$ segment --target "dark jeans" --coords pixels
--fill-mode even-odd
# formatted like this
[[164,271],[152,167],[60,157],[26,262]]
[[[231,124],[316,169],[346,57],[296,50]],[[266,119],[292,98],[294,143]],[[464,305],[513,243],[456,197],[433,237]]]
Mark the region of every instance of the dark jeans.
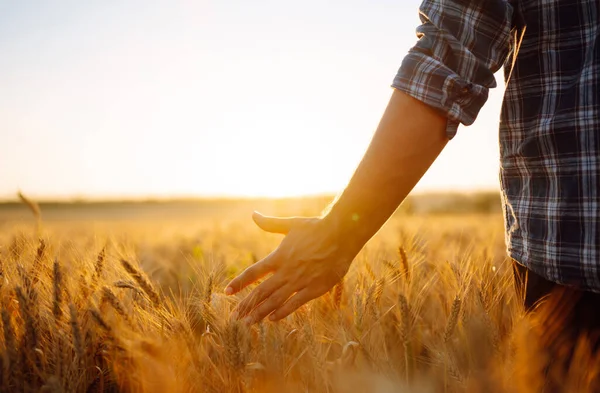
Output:
[[[577,360],[573,357],[577,343],[581,339],[589,340],[586,344],[590,349],[592,355],[598,355],[600,346],[600,294],[584,291],[554,283],[527,269],[513,260],[515,282],[518,296],[523,300],[526,310],[532,312],[538,324],[542,348],[549,351],[548,377],[559,383],[569,369]],[[564,391],[556,388],[556,384],[550,381],[545,391]],[[559,369],[563,376],[558,378],[555,372],[550,373],[551,368]]]
[[560,318],[564,324],[564,329],[568,330],[577,335],[582,333],[590,335],[600,334],[600,294],[581,290],[554,283],[529,270],[517,262],[513,262],[517,292],[523,298],[525,307],[529,311],[534,310],[538,304],[544,303],[546,307],[553,307],[547,311],[560,312]]

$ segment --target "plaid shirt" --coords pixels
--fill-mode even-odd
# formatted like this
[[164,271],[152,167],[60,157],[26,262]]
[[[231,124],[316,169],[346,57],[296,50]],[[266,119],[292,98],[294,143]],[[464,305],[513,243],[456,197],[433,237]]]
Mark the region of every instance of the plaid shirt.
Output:
[[600,293],[600,3],[596,0],[425,0],[420,7],[422,25],[417,28],[418,42],[405,57],[392,86],[439,110],[448,117],[447,133],[450,138],[454,137],[459,123],[471,125],[488,96],[488,89],[495,87],[494,73],[504,64],[506,87],[500,122],[500,173],[508,254],[518,262],[549,280]]

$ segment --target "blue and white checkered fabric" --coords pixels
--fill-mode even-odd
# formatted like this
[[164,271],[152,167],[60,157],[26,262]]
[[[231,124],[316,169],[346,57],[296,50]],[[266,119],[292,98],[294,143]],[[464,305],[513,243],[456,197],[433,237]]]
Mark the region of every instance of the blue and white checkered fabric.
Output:
[[436,108],[448,117],[447,134],[451,138],[455,135],[459,124],[471,124],[486,101],[489,89],[495,87],[494,72],[505,66],[506,89],[500,121],[500,175],[505,217],[508,255],[548,280],[600,293],[600,3],[596,0],[579,1],[567,0],[425,0],[420,7],[422,25],[417,28],[418,42],[405,57],[392,86]]

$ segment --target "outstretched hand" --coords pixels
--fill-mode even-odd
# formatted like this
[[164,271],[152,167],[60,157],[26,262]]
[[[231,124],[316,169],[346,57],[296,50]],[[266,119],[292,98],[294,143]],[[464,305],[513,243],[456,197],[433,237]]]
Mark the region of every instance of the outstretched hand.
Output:
[[227,295],[234,294],[270,273],[273,275],[261,283],[239,303],[234,312],[234,318],[242,319],[249,324],[255,323],[270,315],[269,319],[275,321],[285,317],[309,301],[324,294],[343,278],[357,252],[345,248],[330,226],[322,218],[281,218],[267,217],[255,212],[252,218],[258,226],[266,231],[286,235],[277,249],[260,261],[247,268],[240,275],[230,282],[226,290]]

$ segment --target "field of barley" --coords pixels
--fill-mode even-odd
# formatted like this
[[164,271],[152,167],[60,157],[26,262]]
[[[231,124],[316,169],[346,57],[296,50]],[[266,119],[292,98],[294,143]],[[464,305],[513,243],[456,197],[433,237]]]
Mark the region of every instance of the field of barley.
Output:
[[[0,392],[448,392],[541,392],[549,381],[569,392],[594,391],[598,386],[597,370],[584,343],[577,348],[574,365],[566,376],[547,365],[543,329],[545,321],[525,315],[514,292],[511,262],[505,257],[503,226],[501,214],[401,214],[394,216],[357,257],[348,275],[326,295],[312,302],[279,323],[265,322],[249,327],[230,319],[231,311],[248,290],[229,298],[222,293],[229,280],[276,247],[282,237],[263,233],[251,223],[251,203],[196,203],[174,206],[168,204],[43,206],[39,222],[25,206],[0,209],[0,296],[2,333],[0,337]],[[321,201],[303,204],[265,203],[259,206],[266,214],[317,214],[323,206]]]

